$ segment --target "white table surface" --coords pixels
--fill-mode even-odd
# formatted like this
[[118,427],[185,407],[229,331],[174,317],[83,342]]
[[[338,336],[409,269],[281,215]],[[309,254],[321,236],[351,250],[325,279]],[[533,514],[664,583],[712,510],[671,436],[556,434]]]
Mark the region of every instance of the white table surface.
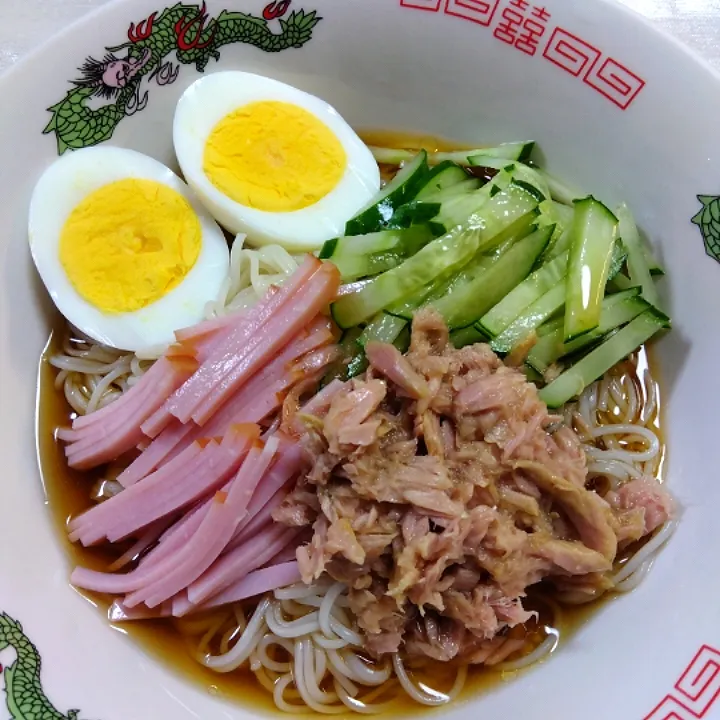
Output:
[[[0,0],[0,71],[6,69],[25,54],[71,22],[90,10],[111,0]],[[624,4],[645,15],[700,53],[720,71],[720,0],[621,0]]]

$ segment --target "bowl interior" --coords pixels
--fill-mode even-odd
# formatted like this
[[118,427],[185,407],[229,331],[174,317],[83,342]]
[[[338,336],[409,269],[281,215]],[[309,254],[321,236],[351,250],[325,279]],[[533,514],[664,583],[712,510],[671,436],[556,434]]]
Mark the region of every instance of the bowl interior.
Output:
[[[681,526],[641,588],[602,609],[548,663],[483,697],[481,706],[452,706],[447,716],[468,717],[479,711],[533,720],[547,717],[549,697],[555,719],[625,717],[670,718],[664,708],[682,700],[699,713],[720,684],[720,673],[692,670],[693,686],[674,685],[696,654],[701,667],[720,642],[718,604],[706,601],[720,590],[720,561],[709,550],[716,535],[714,502],[720,494],[714,475],[720,452],[713,433],[720,378],[715,370],[719,324],[720,269],[706,251],[700,229],[690,221],[702,207],[696,196],[720,193],[716,164],[720,161],[720,80],[696,58],[613,2],[546,0],[543,7],[488,0],[294,0],[291,11],[317,12],[322,18],[299,47],[265,53],[241,33],[207,60],[206,72],[238,68],[280,79],[327,99],[357,129],[397,129],[479,145],[535,138],[550,172],[610,203],[628,202],[668,271],[663,287],[675,327],[658,347],[668,449],[667,482],[683,507]],[[0,571],[0,608],[21,621],[42,650],[44,687],[59,707],[81,706],[85,715],[96,717],[251,717],[243,708],[232,708],[186,684],[137,650],[67,586],[68,566],[62,545],[48,521],[35,461],[34,417],[37,363],[54,317],[50,301],[36,275],[27,249],[26,216],[31,189],[43,169],[57,156],[58,132],[41,133],[52,116],[46,109],[63,100],[87,55],[97,58],[148,26],[137,23],[163,10],[148,0],[127,0],[112,5],[63,34],[2,80],[4,111],[0,116],[0,136],[8,143],[0,172],[1,281],[0,326],[0,406],[5,412],[0,446],[5,470],[0,492],[0,525],[6,549]],[[151,155],[176,168],[171,139],[172,113],[179,95],[198,76],[196,66],[174,46],[166,56],[180,69],[175,82],[143,84],[137,109],[119,121],[110,141]],[[261,2],[247,1],[241,10],[257,17],[273,15]],[[520,12],[526,40],[511,35],[513,12]],[[228,3],[209,1],[207,17],[218,19]],[[627,676],[647,667],[651,657],[653,672],[630,684]],[[287,16],[269,20],[270,31],[280,34]],[[109,102],[95,97],[82,105],[96,110]],[[607,687],[624,689],[608,695]]]

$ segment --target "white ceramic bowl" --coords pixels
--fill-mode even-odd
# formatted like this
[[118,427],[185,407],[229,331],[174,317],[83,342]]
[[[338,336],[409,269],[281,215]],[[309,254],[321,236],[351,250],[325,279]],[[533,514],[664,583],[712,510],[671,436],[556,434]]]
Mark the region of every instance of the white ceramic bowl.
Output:
[[[543,0],[544,14],[529,4],[522,16],[525,38],[509,36],[503,26],[521,2],[493,0],[293,0],[291,11],[317,12],[318,24],[295,17],[294,47],[282,49],[290,14],[270,20],[254,48],[240,23],[225,16],[207,48],[190,48],[202,9],[189,4],[165,10],[154,0],[120,0],[66,31],[2,79],[0,192],[0,407],[2,411],[0,498],[0,610],[19,620],[42,657],[42,687],[56,708],[81,707],[83,717],[114,720],[249,718],[251,711],[224,702],[187,683],[143,653],[68,586],[69,566],[65,551],[49,520],[36,462],[34,420],[37,364],[52,321],[51,306],[32,265],[25,230],[31,187],[60,149],[105,140],[145,152],[174,167],[171,126],[174,104],[199,71],[242,69],[279,78],[326,98],[355,126],[414,130],[476,144],[531,138],[538,140],[552,172],[612,203],[626,199],[658,249],[669,274],[664,286],[676,327],[660,346],[662,388],[666,402],[667,480],[683,508],[679,529],[640,589],[603,607],[549,662],[484,696],[450,708],[448,718],[495,717],[529,720],[660,720],[720,717],[720,620],[720,558],[717,554],[720,448],[716,433],[720,384],[717,362],[720,332],[720,267],[705,251],[701,229],[690,221],[702,207],[696,195],[720,195],[720,79],[682,48],[618,5],[600,0]],[[149,33],[155,54],[147,60],[161,70],[152,80],[143,79],[138,97],[123,90],[111,100],[83,99],[89,92],[70,84],[87,56],[102,59],[108,49]],[[131,79],[138,68],[122,63],[100,69],[97,78],[115,85],[124,72]],[[246,0],[241,9],[259,18],[282,11],[283,4]],[[0,663],[12,667],[15,655],[0,621]],[[205,27],[227,7],[237,11],[237,2],[209,0]],[[82,118],[83,112],[106,121],[96,133]],[[720,240],[720,200],[715,207],[715,236]],[[15,710],[14,718],[56,718]],[[122,61],[129,46],[114,52]],[[0,694],[0,718],[7,714]]]

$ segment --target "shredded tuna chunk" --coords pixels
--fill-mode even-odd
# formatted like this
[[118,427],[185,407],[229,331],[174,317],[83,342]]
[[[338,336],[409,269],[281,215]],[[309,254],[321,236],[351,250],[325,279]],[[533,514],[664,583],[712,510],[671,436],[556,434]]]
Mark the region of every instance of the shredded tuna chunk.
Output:
[[634,481],[603,498],[587,482],[587,463],[579,437],[541,402],[536,389],[519,370],[505,365],[487,345],[479,344],[456,350],[449,342],[447,327],[436,313],[426,309],[414,318],[409,352],[403,356],[392,346],[374,342],[366,347],[370,366],[366,374],[334,390],[321,419],[294,429],[313,466],[274,513],[275,519],[294,527],[313,526],[312,540],[298,550],[298,568],[306,583],[326,572],[350,586],[349,601],[370,652],[380,656],[402,648],[407,655],[494,665],[522,647],[522,630],[536,616],[526,605],[527,590],[541,581],[556,587],[559,597],[576,602],[597,597],[612,587],[612,568],[619,546],[646,536],[670,517],[673,503],[652,477]]

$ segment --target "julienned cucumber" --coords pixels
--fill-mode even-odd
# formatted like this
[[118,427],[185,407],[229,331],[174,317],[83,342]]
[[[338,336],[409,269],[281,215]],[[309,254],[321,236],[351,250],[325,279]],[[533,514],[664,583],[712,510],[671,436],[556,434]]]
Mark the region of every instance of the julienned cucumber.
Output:
[[567,271],[567,265],[568,255],[565,253],[543,265],[531,274],[520,284],[507,295],[480,320],[479,324],[486,333],[491,337],[499,335],[529,306],[564,279]]
[[456,187],[464,182],[468,181],[474,185],[473,181],[463,169],[454,163],[448,161],[440,164],[430,170],[416,194],[415,199],[422,201],[430,200],[433,195],[450,189]]
[[588,385],[600,377],[611,368],[633,352],[659,331],[670,326],[668,318],[651,308],[638,316],[623,328],[617,331],[598,347],[593,350],[539,392],[539,397],[551,408],[559,407],[582,392]]
[[478,251],[480,239],[478,232],[458,229],[433,241],[399,266],[376,277],[358,293],[344,296],[332,304],[331,308],[334,319],[341,328],[348,328],[366,321],[377,314],[381,310],[429,284],[452,268],[461,269]]
[[369,234],[339,238],[326,242],[320,254],[320,259],[330,259],[338,268],[345,282],[369,275],[377,274],[400,264],[404,258],[414,254],[435,237],[428,224],[419,224],[406,229],[387,230]]
[[441,204],[449,201],[461,196],[465,196],[469,193],[477,191],[481,188],[481,183],[478,179],[466,177],[464,180],[448,187],[426,193],[422,191],[418,195],[418,200],[425,202],[439,203]]
[[491,342],[491,346],[494,351],[500,353],[508,353],[523,342],[528,336],[532,332],[561,309],[565,302],[565,287],[563,282],[560,282],[553,287],[524,310],[521,315],[517,318]]
[[491,167],[480,162],[473,162],[473,158],[496,159],[507,162],[508,160],[526,163],[530,158],[535,147],[535,142],[517,142],[515,143],[508,143],[493,147],[464,150],[452,152],[440,152],[431,154],[429,162],[445,160],[449,160],[459,165],[472,166],[480,166]]
[[423,150],[407,163],[367,206],[360,211],[346,224],[345,235],[359,235],[381,230],[393,216],[398,207],[414,198],[428,172],[427,153]]
[[368,342],[375,341],[389,343],[393,343],[407,325],[407,321],[401,318],[395,317],[383,312],[369,323],[357,339],[358,344],[364,348]]
[[[505,143],[498,146],[449,152],[438,151],[428,153],[429,164],[434,165],[444,162],[451,161],[460,165],[467,165],[468,157],[479,154],[509,160],[518,160],[522,162],[529,160],[535,145],[534,141],[527,142],[515,142]],[[409,161],[415,156],[416,152],[408,150],[371,146],[369,148],[378,163],[394,165],[399,165]]]
[[644,245],[641,239],[633,216],[627,205],[623,204],[617,208],[616,214],[619,221],[619,234],[627,250],[627,268],[630,280],[635,286],[641,287],[642,296],[650,305],[660,309],[659,296],[648,263]]
[[444,204],[435,220],[443,225],[448,229],[464,223],[469,223],[471,227],[482,228],[484,242],[489,242],[515,221],[537,208],[541,201],[534,188],[529,187],[522,183],[511,181],[507,187],[499,192],[487,191],[488,185],[478,192],[469,194],[466,201],[452,201]]
[[450,335],[450,339],[454,346],[459,349],[468,345],[478,343],[486,343],[488,340],[487,336],[483,333],[474,325],[470,325],[470,326],[453,331]]
[[622,292],[607,296],[603,302],[600,326],[569,343],[563,343],[563,328],[559,326],[554,330],[540,337],[528,355],[526,362],[539,372],[544,373],[550,365],[566,356],[588,347],[608,333],[632,320],[651,306],[639,296],[639,288],[634,288]]
[[540,229],[516,243],[485,270],[463,284],[455,287],[446,295],[428,303],[442,315],[451,329],[461,328],[473,323],[524,279],[547,244],[552,234],[553,227]]
[[575,209],[567,277],[565,328],[565,340],[569,341],[597,327],[600,320],[601,305],[604,296],[616,238],[618,222],[614,214],[604,205],[591,196],[574,202]]

